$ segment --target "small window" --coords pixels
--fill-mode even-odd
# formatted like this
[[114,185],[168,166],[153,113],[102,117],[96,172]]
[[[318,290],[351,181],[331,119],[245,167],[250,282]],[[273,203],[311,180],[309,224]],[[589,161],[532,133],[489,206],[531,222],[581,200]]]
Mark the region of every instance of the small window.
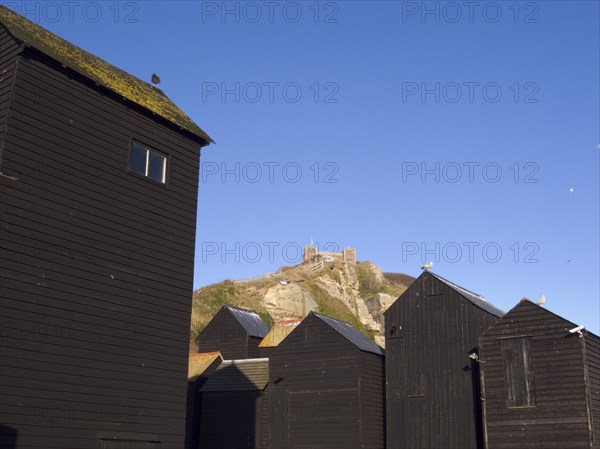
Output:
[[502,354],[504,366],[507,396],[507,408],[526,407],[531,407],[535,406],[534,400],[533,381],[533,375],[532,368],[529,356],[529,339],[525,338],[512,338],[501,341]]
[[167,157],[164,155],[156,151],[143,146],[137,143],[133,143],[131,150],[130,169],[133,172],[150,178],[164,184],[166,181]]

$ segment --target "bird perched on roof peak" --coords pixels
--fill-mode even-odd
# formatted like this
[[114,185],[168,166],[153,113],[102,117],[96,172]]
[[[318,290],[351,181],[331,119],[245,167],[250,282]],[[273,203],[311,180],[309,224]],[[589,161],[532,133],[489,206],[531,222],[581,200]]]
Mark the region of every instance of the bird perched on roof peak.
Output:
[[541,297],[536,303],[536,304],[541,306],[541,305],[545,304],[546,300],[545,296],[543,293]]
[[154,73],[153,73],[151,77],[151,82],[156,85],[160,84],[161,81],[159,76]]
[[432,268],[433,264],[433,263],[431,260],[430,262],[426,264],[421,267],[422,270],[428,270]]

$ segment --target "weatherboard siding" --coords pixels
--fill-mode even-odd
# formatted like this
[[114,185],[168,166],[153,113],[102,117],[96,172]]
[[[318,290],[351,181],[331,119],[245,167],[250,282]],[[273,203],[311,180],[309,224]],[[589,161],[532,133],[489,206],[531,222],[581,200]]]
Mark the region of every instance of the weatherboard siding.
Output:
[[201,353],[219,351],[225,360],[260,358],[261,352],[258,346],[268,331],[268,327],[254,312],[229,306],[223,306],[216,314],[196,338],[196,350]]
[[[480,352],[484,400],[487,449],[539,449],[590,448],[590,425],[588,417],[587,390],[585,380],[583,338],[569,334],[568,330],[577,326],[528,301],[523,301],[480,337]],[[507,388],[501,346],[502,339],[524,337],[529,340],[531,366],[529,372],[533,378],[534,407],[507,408]]]
[[259,347],[260,342],[261,344],[262,338],[256,337],[249,337],[248,340],[248,349],[247,358],[259,358],[263,357],[261,353],[261,348],[259,348]]
[[[0,25],[0,139],[3,138],[6,131],[6,117],[8,113],[10,102],[12,97],[14,73],[18,54],[21,50],[20,46],[15,42],[2,25]],[[0,146],[0,166],[2,162],[2,150]]]
[[385,311],[386,365],[387,449],[430,449],[443,447],[449,449],[479,449],[483,446],[478,388],[478,367],[469,357],[470,352],[476,348],[478,336],[499,318],[479,308],[447,285],[426,271]]
[[201,422],[199,440],[199,448],[216,449],[260,449],[262,425],[260,418],[263,414],[263,391],[246,391],[212,392],[201,392]]
[[381,449],[385,447],[385,377],[384,357],[361,351],[360,358],[360,413],[362,417],[362,421],[360,427],[362,448],[369,449]]
[[[226,308],[222,308],[212,319],[196,339],[198,353],[219,351],[225,360],[245,359],[250,357],[249,350],[250,338],[243,327],[232,315]],[[257,353],[256,357],[260,356]]]
[[592,419],[592,423],[594,448],[600,448],[600,338],[594,335],[586,334],[585,338],[586,356],[586,361],[588,369],[590,404]]
[[[52,447],[80,449],[101,449],[100,431],[109,436],[121,431],[137,434],[146,439],[158,438],[161,448],[183,448],[184,436],[188,349],[194,255],[197,179],[200,143],[139,112],[139,108],[118,100],[31,50],[19,57],[3,152],[2,172],[17,179],[0,179],[2,206],[0,211],[2,264],[0,276],[2,355],[0,362],[0,389],[2,397],[2,424],[17,431],[19,448]],[[129,150],[132,138],[170,155],[168,187],[128,174]]]
[[202,405],[200,389],[217,369],[222,362],[221,357],[217,357],[194,381],[188,381],[187,388],[186,415],[186,436],[184,449],[199,449],[200,425],[202,418]]
[[[384,448],[383,423],[372,425],[383,413],[383,357],[372,354],[366,355],[339,333],[315,316],[310,315],[270,353],[271,406],[273,415],[270,432],[270,449],[303,448],[329,449]],[[284,413],[276,402],[287,393],[287,405]],[[283,420],[277,419],[274,415],[283,416]]]

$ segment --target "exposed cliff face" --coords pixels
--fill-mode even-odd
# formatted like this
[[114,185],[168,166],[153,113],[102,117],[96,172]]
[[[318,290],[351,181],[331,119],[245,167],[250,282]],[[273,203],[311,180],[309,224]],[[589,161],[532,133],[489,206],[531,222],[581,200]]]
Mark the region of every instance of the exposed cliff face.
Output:
[[196,336],[221,306],[228,303],[256,310],[269,325],[278,320],[304,317],[311,311],[318,311],[349,322],[373,338],[378,344],[383,345],[384,340],[380,333],[382,328],[382,314],[410,284],[414,280],[410,276],[399,274],[384,274],[379,267],[370,262],[360,262],[354,267],[348,267],[342,262],[337,262],[289,267],[284,267],[274,274],[244,282],[236,282],[228,281],[202,288],[194,293],[192,320],[192,340]]
[[269,288],[266,293],[262,301],[265,308],[272,318],[276,321],[284,319],[291,319],[306,316],[309,312],[318,310],[318,306],[311,293],[297,283],[285,281],[280,281],[279,283]]

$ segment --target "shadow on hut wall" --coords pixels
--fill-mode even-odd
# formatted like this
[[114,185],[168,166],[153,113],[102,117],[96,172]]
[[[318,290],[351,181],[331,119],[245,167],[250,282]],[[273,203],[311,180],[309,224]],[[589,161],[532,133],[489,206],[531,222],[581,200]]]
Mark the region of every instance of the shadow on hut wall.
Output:
[[[477,449],[484,449],[483,424],[483,419],[481,397],[482,397],[479,361],[470,358],[470,364],[465,366],[465,370],[469,370],[471,373],[473,392],[473,407],[475,423],[476,439]],[[478,348],[474,348],[469,351],[469,354],[474,354],[478,355]]]
[[199,449],[199,443],[198,439],[199,433],[200,410],[201,404],[200,400],[201,398],[199,390],[203,383],[202,379],[200,382],[188,382],[187,386],[186,411],[186,431],[184,449]]
[[[249,364],[238,365],[225,362],[209,380],[200,391],[200,401],[199,448],[255,449],[261,448],[261,431],[264,427],[262,422],[265,384],[257,383],[256,378],[261,376],[250,370],[256,369]],[[268,369],[263,369],[268,379]]]
[[17,443],[18,432],[14,428],[7,426],[3,424],[0,424],[0,447],[3,449],[16,449],[17,447],[16,443]]

